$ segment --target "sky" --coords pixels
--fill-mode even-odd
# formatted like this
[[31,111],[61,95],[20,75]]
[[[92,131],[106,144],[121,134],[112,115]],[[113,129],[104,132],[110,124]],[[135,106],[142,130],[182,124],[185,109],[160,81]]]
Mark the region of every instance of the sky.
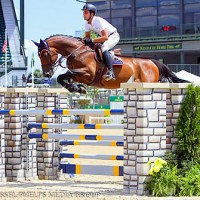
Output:
[[[31,57],[34,51],[35,61],[35,67],[40,69],[39,63],[39,59],[37,56],[37,49],[35,45],[30,41],[33,40],[39,42],[40,39],[44,39],[52,35],[57,34],[63,34],[68,35],[75,36],[75,31],[80,31],[84,30],[84,24],[83,15],[81,10],[84,4],[75,0],[25,0],[25,14],[24,12],[25,18],[25,43],[26,53],[28,57],[28,68],[30,64]],[[20,7],[20,0],[14,0],[15,7],[18,20],[20,19],[19,11]]]

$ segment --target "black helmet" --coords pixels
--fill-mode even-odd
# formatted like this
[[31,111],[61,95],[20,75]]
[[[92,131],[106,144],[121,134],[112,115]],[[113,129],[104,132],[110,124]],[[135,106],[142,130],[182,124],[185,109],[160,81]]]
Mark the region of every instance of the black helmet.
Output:
[[96,14],[97,10],[97,8],[92,4],[86,3],[88,4],[85,4],[82,9],[83,10],[89,10],[90,12],[94,12],[94,16]]

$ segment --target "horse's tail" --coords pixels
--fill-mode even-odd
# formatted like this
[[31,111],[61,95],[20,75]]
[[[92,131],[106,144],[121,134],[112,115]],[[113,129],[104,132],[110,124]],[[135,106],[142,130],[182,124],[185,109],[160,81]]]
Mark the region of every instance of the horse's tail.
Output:
[[152,62],[158,67],[160,76],[159,79],[161,82],[165,82],[166,78],[169,82],[178,83],[190,83],[189,81],[182,79],[178,78],[172,71],[170,68],[169,68],[164,64],[156,60],[152,59]]

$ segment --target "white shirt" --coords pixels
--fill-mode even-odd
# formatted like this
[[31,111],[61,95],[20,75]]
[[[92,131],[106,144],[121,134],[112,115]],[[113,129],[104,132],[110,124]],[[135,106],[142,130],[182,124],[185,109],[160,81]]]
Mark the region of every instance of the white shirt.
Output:
[[116,31],[116,28],[113,26],[108,22],[104,19],[98,16],[94,16],[90,25],[87,21],[85,24],[85,32],[90,32],[91,30],[100,35],[101,36],[102,36],[101,31],[106,29],[108,33],[108,35],[109,35],[115,31]]

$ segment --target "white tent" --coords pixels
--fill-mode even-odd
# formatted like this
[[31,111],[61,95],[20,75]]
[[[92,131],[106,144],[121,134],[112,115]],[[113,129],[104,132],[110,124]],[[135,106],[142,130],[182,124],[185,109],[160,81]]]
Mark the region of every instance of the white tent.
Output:
[[182,70],[183,71],[180,71],[174,74],[178,75],[176,76],[179,78],[190,81],[192,83],[200,83],[200,77],[196,75],[190,73],[186,71]]

